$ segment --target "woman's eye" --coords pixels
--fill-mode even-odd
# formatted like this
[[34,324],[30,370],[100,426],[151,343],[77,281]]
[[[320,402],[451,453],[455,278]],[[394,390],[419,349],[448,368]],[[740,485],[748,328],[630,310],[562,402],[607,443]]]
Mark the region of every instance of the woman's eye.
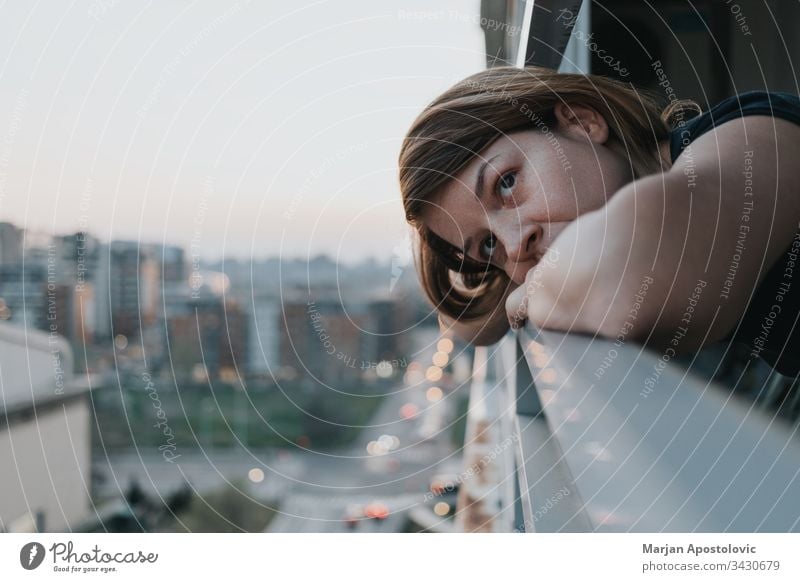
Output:
[[496,237],[492,234],[491,234],[485,238],[481,244],[480,252],[484,259],[490,260],[497,246],[497,241]]
[[497,186],[498,194],[504,199],[513,196],[513,189],[516,183],[516,172],[508,172],[503,174],[498,181]]

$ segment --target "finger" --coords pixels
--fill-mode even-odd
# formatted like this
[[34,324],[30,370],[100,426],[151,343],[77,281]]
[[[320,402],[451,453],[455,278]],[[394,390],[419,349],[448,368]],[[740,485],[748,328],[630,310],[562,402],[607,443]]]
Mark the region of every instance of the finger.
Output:
[[527,319],[528,307],[528,295],[523,285],[512,292],[508,297],[506,301],[506,312],[509,323],[512,329],[517,329],[521,327]]

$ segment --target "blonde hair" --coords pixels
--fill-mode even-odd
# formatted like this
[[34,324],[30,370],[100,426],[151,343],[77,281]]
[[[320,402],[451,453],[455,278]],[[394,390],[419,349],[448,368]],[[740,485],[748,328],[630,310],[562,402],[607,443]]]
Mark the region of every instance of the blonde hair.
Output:
[[559,73],[550,69],[538,68],[496,67],[473,75],[458,83],[429,104],[415,120],[403,142],[399,157],[399,179],[406,218],[418,231],[416,262],[423,290],[436,309],[453,319],[474,320],[485,316],[494,310],[508,288],[509,278],[500,268],[474,261],[426,228],[421,218],[427,204],[465,166],[502,135],[521,130],[555,127],[554,106],[558,103],[589,106],[604,116],[609,128],[609,145],[628,158],[634,179],[662,169],[657,143],[668,139],[670,127],[652,98],[623,83],[601,76]]

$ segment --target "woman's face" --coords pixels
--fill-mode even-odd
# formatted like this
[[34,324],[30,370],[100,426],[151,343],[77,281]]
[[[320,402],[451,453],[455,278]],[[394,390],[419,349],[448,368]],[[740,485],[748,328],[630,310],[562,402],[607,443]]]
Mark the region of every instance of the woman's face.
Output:
[[591,108],[559,104],[555,109],[556,127],[539,127],[502,136],[474,159],[440,190],[423,212],[422,220],[434,233],[481,263],[489,263],[504,270],[514,283],[522,284],[529,269],[537,263],[560,232],[579,215],[600,208],[614,192],[633,179],[628,160],[608,147],[608,127],[602,116]]

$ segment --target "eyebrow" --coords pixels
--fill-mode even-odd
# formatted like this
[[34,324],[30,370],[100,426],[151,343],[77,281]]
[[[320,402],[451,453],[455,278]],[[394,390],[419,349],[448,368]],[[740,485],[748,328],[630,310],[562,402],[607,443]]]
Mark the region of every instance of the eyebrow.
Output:
[[[497,154],[487,160],[481,165],[477,174],[476,185],[474,193],[479,202],[485,194],[485,176],[487,168],[492,161],[498,158],[501,154]],[[472,237],[467,237],[463,251],[465,257],[469,257],[469,251],[472,244]]]
[[480,168],[477,175],[475,193],[476,197],[480,200],[484,196],[485,192],[484,188],[485,174],[488,167],[491,162],[499,157],[499,153],[483,163]]

